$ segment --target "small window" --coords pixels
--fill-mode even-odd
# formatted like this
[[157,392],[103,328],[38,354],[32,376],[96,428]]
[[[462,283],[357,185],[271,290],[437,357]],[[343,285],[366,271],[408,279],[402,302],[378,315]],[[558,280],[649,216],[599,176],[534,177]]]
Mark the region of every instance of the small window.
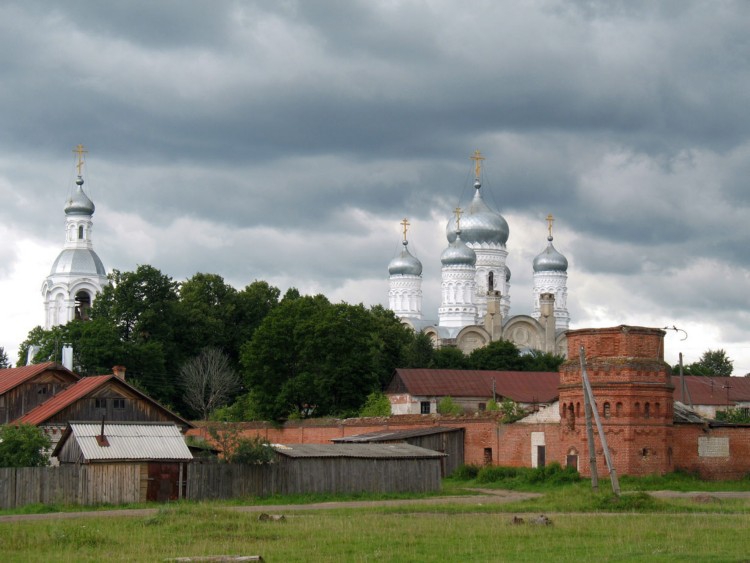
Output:
[[420,413],[423,414],[430,414],[430,406],[431,406],[429,401],[422,401],[420,404]]
[[604,418],[608,418],[607,419],[611,417],[611,410],[610,403],[606,401],[603,405],[603,414]]
[[81,240],[84,238],[84,228],[82,225],[78,227],[78,239]]
[[94,405],[96,409],[106,409],[107,407],[107,399],[105,398],[96,398],[95,401],[95,405]]
[[114,398],[113,401],[113,408],[116,409],[121,410],[125,409],[125,399],[123,398]]
[[565,403],[563,403],[561,411],[561,417],[562,419],[566,419],[567,415],[567,407]]
[[41,384],[43,385],[39,385],[37,389],[37,393],[40,395],[47,395],[48,391],[48,386],[45,384]]
[[646,402],[644,406],[644,418],[650,418],[650,403],[648,402]]
[[478,407],[479,412],[485,412],[486,410],[486,403],[480,403],[479,402]]

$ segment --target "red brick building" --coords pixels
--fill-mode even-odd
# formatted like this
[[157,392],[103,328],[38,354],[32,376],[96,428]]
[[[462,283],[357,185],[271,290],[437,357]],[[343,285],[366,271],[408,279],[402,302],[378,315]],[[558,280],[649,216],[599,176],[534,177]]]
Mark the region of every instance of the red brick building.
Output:
[[[243,423],[245,435],[259,435],[275,443],[325,443],[335,438],[388,429],[403,430],[428,426],[461,427],[465,430],[464,463],[535,467],[555,461],[562,465],[574,464],[583,475],[590,475],[587,434],[585,427],[580,351],[585,351],[586,368],[614,465],[619,475],[663,474],[678,469],[697,473],[708,479],[740,478],[750,473],[750,425],[729,425],[699,417],[674,400],[674,388],[669,365],[664,361],[663,330],[643,327],[620,326],[611,328],[567,331],[568,359],[559,370],[559,401],[515,423],[503,424],[495,414],[481,413],[450,418],[437,415],[409,415],[365,419],[296,421],[280,428],[264,423]],[[607,474],[601,441],[595,431],[597,464],[601,476]]]

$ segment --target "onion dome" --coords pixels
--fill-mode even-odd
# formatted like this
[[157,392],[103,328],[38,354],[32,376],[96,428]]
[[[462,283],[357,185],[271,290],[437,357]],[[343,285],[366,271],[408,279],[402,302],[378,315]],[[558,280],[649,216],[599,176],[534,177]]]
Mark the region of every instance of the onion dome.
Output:
[[75,192],[68,200],[64,209],[66,215],[93,215],[95,208],[94,204],[85,193],[82,186],[84,182],[81,176],[79,176],[76,182],[77,188]]
[[476,253],[463,242],[460,235],[463,231],[454,232],[455,237],[441,255],[441,261],[444,266],[453,265],[463,265],[474,266],[476,262]]
[[507,265],[504,265],[505,275],[506,283],[510,281],[511,277],[511,271]]
[[553,237],[548,235],[548,244],[545,250],[536,257],[533,262],[533,268],[534,272],[552,271],[565,272],[567,271],[568,263],[567,259],[555,249],[552,243]]
[[102,262],[96,253],[92,249],[82,248],[76,248],[74,249],[64,249],[58,256],[52,266],[50,273],[51,276],[58,274],[71,274],[101,276],[106,276],[106,272]]
[[[463,239],[468,243],[495,243],[505,245],[509,236],[509,228],[505,219],[498,213],[492,210],[484,201],[481,195],[481,182],[477,179],[474,185],[476,191],[473,199],[468,209],[460,223]],[[447,238],[451,243],[456,237],[456,220],[454,216],[449,221],[446,227]]]
[[422,263],[408,251],[408,241],[404,240],[401,252],[390,261],[388,268],[390,275],[405,275],[420,276],[422,273]]

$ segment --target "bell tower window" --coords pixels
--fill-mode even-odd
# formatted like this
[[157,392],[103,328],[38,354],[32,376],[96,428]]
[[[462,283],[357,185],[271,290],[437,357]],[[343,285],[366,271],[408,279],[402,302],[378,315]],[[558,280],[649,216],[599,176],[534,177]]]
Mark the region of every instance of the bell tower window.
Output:
[[84,228],[82,225],[78,227],[78,239],[81,240],[84,238]]

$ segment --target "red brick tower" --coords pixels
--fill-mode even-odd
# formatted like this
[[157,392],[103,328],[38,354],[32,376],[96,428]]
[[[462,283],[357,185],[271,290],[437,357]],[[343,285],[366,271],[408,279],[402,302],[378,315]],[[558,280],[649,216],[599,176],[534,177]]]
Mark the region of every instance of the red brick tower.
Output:
[[[568,359],[560,368],[560,387],[561,443],[569,464],[575,463],[582,474],[590,475],[580,357],[580,347],[584,347],[587,372],[615,468],[619,475],[663,474],[673,470],[672,448],[673,438],[673,388],[669,365],[663,360],[663,338],[665,333],[662,329],[627,326],[567,331]],[[595,429],[597,464],[600,476],[608,475],[600,440]]]

